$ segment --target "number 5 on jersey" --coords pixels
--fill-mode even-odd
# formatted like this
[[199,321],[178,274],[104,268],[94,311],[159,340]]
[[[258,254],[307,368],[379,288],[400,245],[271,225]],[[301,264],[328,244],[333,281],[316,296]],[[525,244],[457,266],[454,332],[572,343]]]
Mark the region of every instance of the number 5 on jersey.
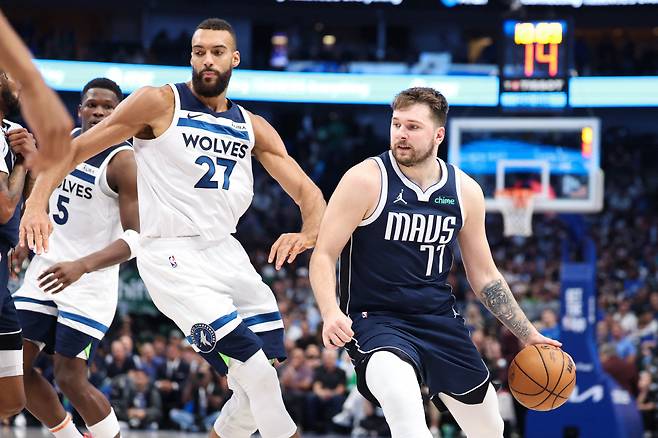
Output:
[[[207,165],[208,168],[206,172],[195,185],[194,188],[213,189],[218,189],[218,182],[212,179],[216,171],[215,163],[211,157],[205,156],[200,156],[196,159],[195,163],[202,166]],[[216,160],[217,165],[225,167],[222,189],[228,190],[230,185],[230,176],[236,163],[234,160],[231,160],[217,157]]]
[[68,221],[69,215],[68,209],[66,208],[66,204],[70,202],[70,198],[66,197],[67,196],[60,195],[57,200],[57,212],[53,214],[53,221],[59,225],[63,225]]

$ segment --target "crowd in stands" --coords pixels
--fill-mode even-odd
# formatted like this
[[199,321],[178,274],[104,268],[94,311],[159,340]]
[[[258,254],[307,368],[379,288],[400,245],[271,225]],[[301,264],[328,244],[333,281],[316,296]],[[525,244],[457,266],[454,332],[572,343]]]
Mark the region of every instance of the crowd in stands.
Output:
[[[452,71],[463,72],[458,68],[451,70],[450,64],[481,64],[495,67],[494,71],[466,69],[474,74],[495,74],[500,49],[496,46],[497,34],[493,31],[487,36],[469,34],[453,27],[435,30],[435,44],[425,49],[419,49],[408,35],[409,29],[391,27],[388,32],[396,37],[388,37],[386,47],[379,47],[375,38],[365,38],[364,34],[376,34],[373,27],[369,33],[356,27],[348,32],[335,32],[328,45],[322,35],[333,33],[326,29],[285,34],[285,46],[272,45],[270,39],[280,33],[269,34],[253,29],[259,38],[251,37],[253,59],[241,67],[262,70],[279,70],[284,69],[336,72],[358,72],[364,67],[355,69],[352,63],[390,64],[389,73],[422,73],[444,74]],[[89,37],[73,26],[44,29],[30,22],[18,21],[16,25],[21,35],[37,58],[52,59],[189,66],[191,32],[185,31],[172,35],[164,29],[156,33],[149,42],[118,35]],[[581,76],[628,75],[658,75],[658,47],[655,36],[636,36],[618,29],[588,30],[574,39],[574,73]],[[422,58],[428,55],[435,58],[426,61]]]

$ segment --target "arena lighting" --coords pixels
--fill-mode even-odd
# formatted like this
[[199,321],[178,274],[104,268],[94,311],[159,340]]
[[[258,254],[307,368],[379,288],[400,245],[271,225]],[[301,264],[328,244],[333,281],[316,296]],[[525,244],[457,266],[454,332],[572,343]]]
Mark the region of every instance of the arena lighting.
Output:
[[[228,92],[229,96],[237,100],[293,102],[361,104],[389,104],[400,90],[413,86],[429,86],[441,90],[452,106],[485,106],[492,107],[498,105],[498,79],[494,76],[460,76],[343,74],[258,71],[238,69],[233,72]],[[166,66],[49,60],[35,60],[37,65],[49,86],[59,91],[79,92],[92,77],[107,77],[118,83],[127,94],[145,85],[157,86],[170,82],[184,82],[191,78],[191,68]]]
[[[492,107],[498,105],[498,77],[492,76],[377,75],[303,73],[235,70],[229,89],[231,97],[243,100],[324,103],[388,104],[399,90],[412,86],[431,86],[443,91],[452,106],[485,106]],[[34,60],[48,84],[57,91],[79,92],[91,78],[106,76],[117,81],[124,91],[129,93],[144,85],[161,85],[168,82],[178,82],[190,80],[190,68],[131,64],[46,60]],[[568,104],[572,107],[658,107],[658,76],[639,77],[575,77],[569,79],[570,94]]]
[[658,107],[658,76],[628,76],[626,77],[581,77],[571,78],[569,88],[569,106],[574,107]]
[[571,6],[577,8],[583,6],[626,6],[649,5],[658,4],[658,0],[517,0],[521,5],[528,6]]

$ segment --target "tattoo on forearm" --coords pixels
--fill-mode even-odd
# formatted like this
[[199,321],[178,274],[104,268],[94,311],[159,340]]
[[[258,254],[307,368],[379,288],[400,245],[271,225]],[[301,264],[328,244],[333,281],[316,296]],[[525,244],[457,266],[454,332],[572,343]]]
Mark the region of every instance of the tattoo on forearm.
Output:
[[531,324],[517,303],[506,283],[502,280],[498,279],[485,286],[481,292],[481,297],[484,304],[504,325],[508,327],[513,334],[523,341],[527,339],[531,332]]

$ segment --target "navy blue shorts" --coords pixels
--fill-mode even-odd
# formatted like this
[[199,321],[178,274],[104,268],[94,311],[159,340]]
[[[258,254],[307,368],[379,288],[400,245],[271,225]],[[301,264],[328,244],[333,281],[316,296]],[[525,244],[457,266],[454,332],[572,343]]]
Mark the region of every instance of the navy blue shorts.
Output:
[[369,359],[375,351],[390,351],[409,363],[414,367],[419,383],[427,386],[432,396],[443,393],[467,404],[478,404],[482,402],[488,388],[489,372],[473,342],[461,316],[420,315],[398,314],[383,312],[366,312],[349,315],[353,322],[354,340],[348,344],[346,348],[355,366],[359,391],[368,399],[378,405],[376,398],[368,390],[365,380],[365,370]]
[[19,310],[18,314],[23,331],[23,335],[24,339],[38,342],[44,344],[43,351],[49,354],[57,353],[65,357],[73,358],[78,357],[89,362],[93,357],[100,340],[80,331],[74,329],[66,325],[59,323],[56,316],[42,313],[25,310]]
[[[228,371],[228,358],[234,358],[243,362],[247,360],[261,348],[268,359],[276,359],[282,362],[286,357],[286,353],[284,343],[284,329],[279,329],[263,332],[255,333],[242,321],[236,328],[216,342],[211,351],[205,352],[200,348],[204,347],[198,343],[197,337],[193,337],[193,341],[200,349],[199,353],[220,375],[226,375]],[[212,336],[209,331],[206,336],[208,337]]]
[[16,350],[22,348],[21,332],[21,328],[14,303],[7,287],[9,275],[8,255],[9,249],[9,245],[0,241],[0,350]]

